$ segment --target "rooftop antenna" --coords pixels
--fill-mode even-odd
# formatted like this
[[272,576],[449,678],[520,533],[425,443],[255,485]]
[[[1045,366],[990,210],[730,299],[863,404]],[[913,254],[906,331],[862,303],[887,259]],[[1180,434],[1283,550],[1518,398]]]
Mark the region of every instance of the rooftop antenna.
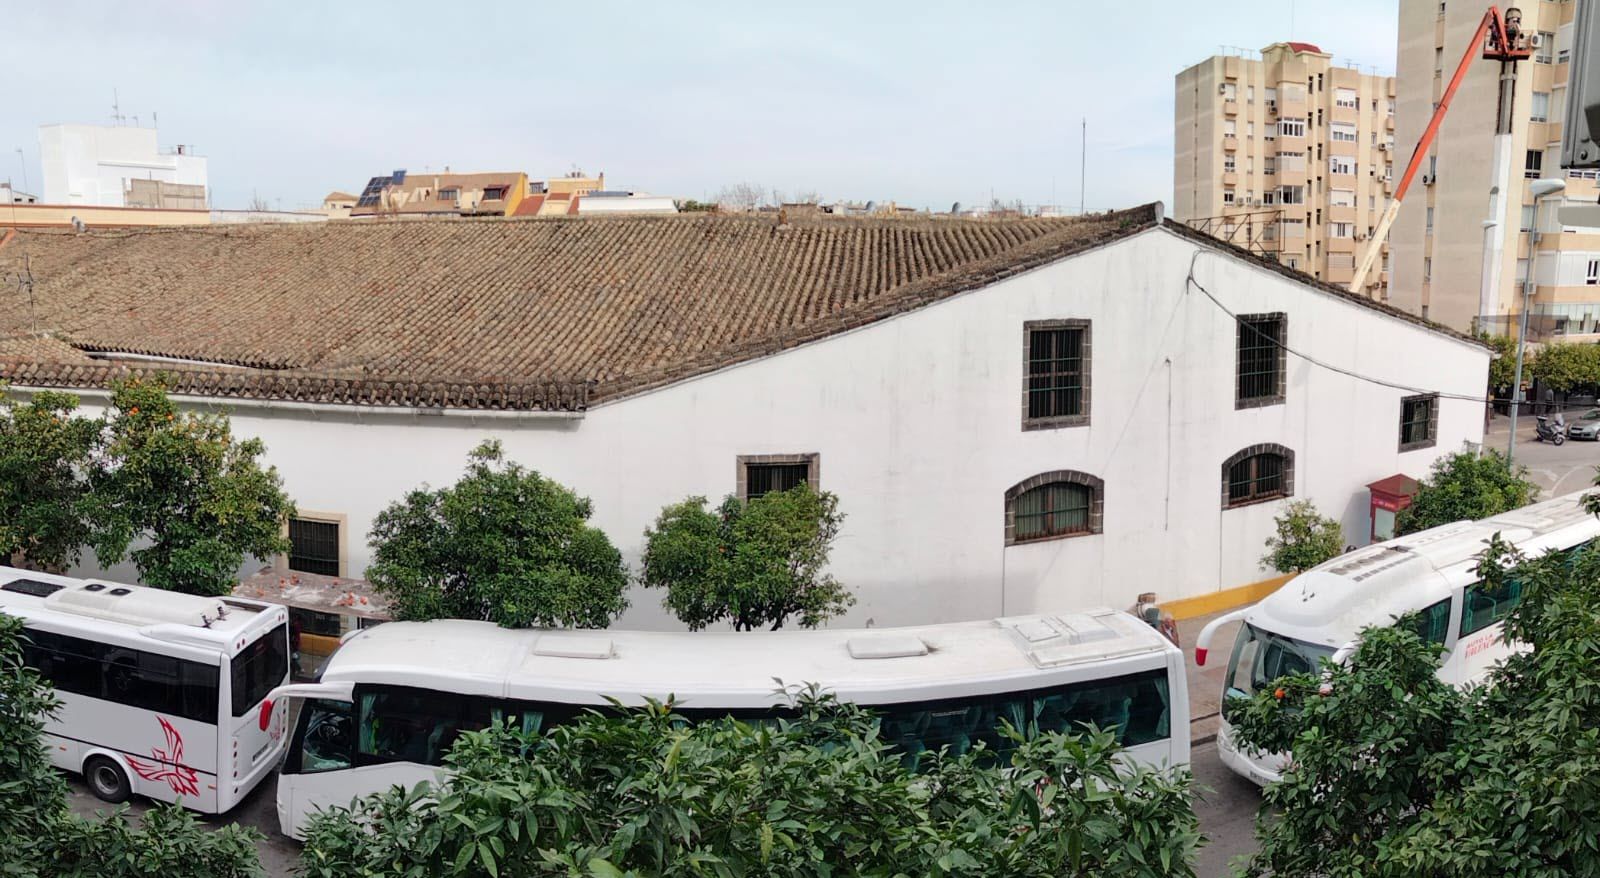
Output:
[[158,116],[156,111],[151,111],[152,127],[157,128],[159,127],[158,120]]
[[1085,213],[1086,158],[1086,116],[1082,121],[1082,137],[1080,149],[1080,216]]
[[120,113],[120,105],[118,93],[114,88],[114,99],[112,108],[113,112],[111,117],[115,124],[120,126],[127,118]]

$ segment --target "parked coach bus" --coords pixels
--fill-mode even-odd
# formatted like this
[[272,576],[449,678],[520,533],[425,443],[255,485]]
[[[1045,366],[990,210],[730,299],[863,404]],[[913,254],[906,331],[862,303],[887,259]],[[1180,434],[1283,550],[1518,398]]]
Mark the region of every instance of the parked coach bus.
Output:
[[318,683],[286,686],[271,697],[304,699],[278,786],[277,810],[283,833],[301,839],[313,811],[388,788],[437,778],[443,758],[459,732],[505,718],[532,732],[546,729],[616,699],[628,707],[673,696],[687,720],[731,715],[752,718],[779,715],[789,705],[774,681],[818,685],[842,699],[879,710],[883,738],[908,755],[944,747],[960,753],[978,741],[1001,750],[1000,721],[1067,732],[1088,723],[1115,730],[1131,759],[1157,766],[1187,764],[1189,754],[1187,693],[1182,653],[1151,627],[1121,612],[1098,610],[1078,615],[1029,617],[901,629],[667,633],[608,631],[514,631],[475,621],[389,623],[354,634],[331,657]]
[[1222,719],[1217,741],[1220,759],[1235,772],[1261,785],[1277,781],[1289,754],[1257,754],[1244,751],[1232,736],[1228,702],[1266,688],[1278,677],[1315,670],[1324,658],[1343,657],[1352,648],[1362,627],[1390,624],[1407,613],[1419,613],[1419,635],[1446,648],[1438,674],[1443,681],[1463,687],[1481,680],[1491,667],[1518,647],[1501,639],[1501,623],[1521,598],[1515,581],[1500,593],[1486,592],[1477,576],[1478,556],[1496,532],[1531,558],[1550,552],[1585,551],[1600,534],[1600,520],[1582,509],[1580,491],[1476,522],[1458,522],[1397,538],[1340,556],[1296,577],[1261,602],[1215,619],[1203,629],[1196,641],[1196,664],[1206,665],[1208,647],[1219,626],[1242,620],[1224,680]]
[[199,597],[143,587],[64,577],[0,566],[0,611],[23,619],[26,629],[25,662],[53,684],[62,708],[45,722],[45,740],[56,767],[82,773],[91,792],[107,802],[122,802],[135,794],[213,814],[228,811],[275,768],[284,747],[285,711],[273,710],[265,695],[289,680],[288,612],[281,606],[239,599]]

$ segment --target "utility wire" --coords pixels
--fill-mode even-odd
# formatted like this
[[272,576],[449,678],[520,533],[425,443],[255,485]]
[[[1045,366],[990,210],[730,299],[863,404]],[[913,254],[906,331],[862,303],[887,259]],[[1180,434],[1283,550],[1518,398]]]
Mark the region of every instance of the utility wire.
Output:
[[[1296,350],[1285,343],[1249,327],[1259,338],[1264,339],[1288,353],[1319,367],[1356,379],[1385,387],[1409,392],[1413,394],[1429,394],[1443,398],[1482,403],[1488,403],[1507,400],[1490,396],[1477,396],[1445,392],[1407,385],[1365,375],[1350,369],[1328,363]],[[1205,252],[1197,249],[1192,256],[1187,283],[1200,291],[1222,311],[1237,322],[1239,318],[1195,278],[1194,267],[1198,257]]]

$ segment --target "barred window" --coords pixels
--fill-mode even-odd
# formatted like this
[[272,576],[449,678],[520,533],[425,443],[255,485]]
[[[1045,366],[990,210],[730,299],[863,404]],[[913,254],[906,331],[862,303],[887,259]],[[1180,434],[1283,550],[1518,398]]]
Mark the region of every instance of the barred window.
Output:
[[1438,397],[1436,393],[1403,398],[1401,409],[1400,440],[1400,450],[1404,451],[1434,446],[1436,440]]
[[1075,536],[1101,532],[1101,510],[1103,499],[1103,482],[1097,477],[1077,471],[1062,470],[1038,474],[1015,485],[1005,494],[1006,530],[1006,544],[1010,544]]
[[1292,485],[1290,473],[1291,459],[1288,455],[1274,450],[1240,456],[1230,460],[1225,469],[1225,507],[1238,506],[1292,495]]
[[1237,379],[1237,401],[1240,407],[1271,404],[1283,401],[1285,381],[1285,317],[1281,314],[1245,315],[1238,318]]
[[340,551],[339,524],[335,522],[296,518],[289,521],[289,537],[291,545],[288,562],[289,570],[332,576],[340,575]]
[[808,482],[810,467],[808,463],[796,464],[748,464],[747,499],[754,499],[767,493],[787,491]]
[[1024,398],[1024,428],[1080,425],[1088,423],[1089,398],[1090,326],[1087,320],[1030,321],[1025,326],[1026,352]]

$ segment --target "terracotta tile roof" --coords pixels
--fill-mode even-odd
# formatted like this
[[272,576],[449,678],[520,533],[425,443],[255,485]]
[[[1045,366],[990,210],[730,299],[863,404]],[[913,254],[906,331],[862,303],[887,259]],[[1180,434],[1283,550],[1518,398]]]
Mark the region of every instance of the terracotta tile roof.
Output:
[[[71,232],[23,229],[0,249],[0,275],[30,259],[36,305],[32,319],[0,287],[0,338],[47,331],[72,348],[0,350],[0,379],[73,387],[102,386],[120,374],[158,369],[175,373],[182,393],[352,404],[568,410],[755,358],[901,313],[1154,226],[1155,205],[1084,218],[994,220],[817,218],[778,225],[773,217],[694,214],[556,219],[391,221]],[[200,364],[86,361],[85,352],[178,358]]]
[[519,217],[537,215],[544,201],[545,197],[542,193],[525,197],[519,203],[513,215]]

